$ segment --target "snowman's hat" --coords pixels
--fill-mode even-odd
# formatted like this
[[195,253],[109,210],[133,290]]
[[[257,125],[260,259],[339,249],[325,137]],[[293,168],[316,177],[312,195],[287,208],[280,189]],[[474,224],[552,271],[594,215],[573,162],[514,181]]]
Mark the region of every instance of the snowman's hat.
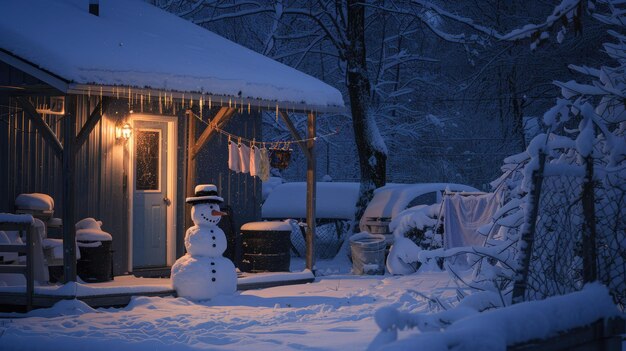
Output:
[[195,196],[186,198],[186,202],[193,205],[195,204],[208,203],[216,203],[218,204],[223,203],[223,198],[218,196],[217,189],[216,185],[210,184],[202,184],[195,187]]

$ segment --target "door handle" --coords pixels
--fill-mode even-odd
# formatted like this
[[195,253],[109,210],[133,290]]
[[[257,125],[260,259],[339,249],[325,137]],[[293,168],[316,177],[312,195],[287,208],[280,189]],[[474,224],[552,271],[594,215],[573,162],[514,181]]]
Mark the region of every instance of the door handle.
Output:
[[164,196],[163,201],[166,205],[166,206],[170,206],[171,204],[171,200],[169,198],[165,197]]

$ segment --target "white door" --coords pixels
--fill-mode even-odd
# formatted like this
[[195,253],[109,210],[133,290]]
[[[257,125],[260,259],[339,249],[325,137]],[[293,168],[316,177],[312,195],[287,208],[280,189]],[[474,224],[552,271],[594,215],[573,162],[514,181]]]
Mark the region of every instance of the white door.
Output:
[[133,132],[134,145],[133,160],[134,177],[133,192],[133,246],[133,268],[167,266],[167,207],[170,203],[167,192],[168,138],[168,127],[167,122],[135,120]]

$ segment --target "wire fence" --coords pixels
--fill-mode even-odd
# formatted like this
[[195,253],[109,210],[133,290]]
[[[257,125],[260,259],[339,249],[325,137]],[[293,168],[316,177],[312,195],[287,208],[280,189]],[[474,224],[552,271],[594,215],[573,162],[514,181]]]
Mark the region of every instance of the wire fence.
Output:
[[[536,300],[551,296],[564,294],[581,289],[585,283],[596,280],[608,286],[616,302],[623,309],[626,303],[626,196],[623,188],[624,178],[613,184],[606,178],[599,180],[593,176],[593,167],[587,167],[584,175],[540,175],[537,179],[541,182],[535,231],[526,284],[524,300]],[[583,164],[578,166],[585,167],[587,162],[583,159]]]
[[[351,225],[349,220],[336,220],[332,219],[322,220],[318,219],[316,223],[316,230],[314,242],[314,251],[316,259],[332,259],[338,254],[343,243],[351,233]],[[298,257],[306,257],[306,233],[305,231],[306,223],[293,220],[291,222],[292,229],[291,238],[291,255]]]
[[[487,143],[481,139],[481,144],[474,143],[464,148],[458,145],[463,141],[454,142],[455,149],[463,148],[463,151],[455,150],[449,150],[443,147],[420,147],[408,145],[400,152],[390,151],[387,161],[387,183],[448,182],[468,184],[483,190],[489,190],[489,183],[499,175],[499,168],[503,159],[512,153],[505,151],[494,151],[483,145]],[[326,175],[330,176],[333,181],[350,182],[358,182],[360,178],[358,155],[355,143],[351,141],[341,141],[325,142],[317,143],[317,174],[319,179]],[[305,180],[307,168],[305,155],[297,148],[293,148],[291,163],[287,169],[280,172],[285,179],[294,180]]]

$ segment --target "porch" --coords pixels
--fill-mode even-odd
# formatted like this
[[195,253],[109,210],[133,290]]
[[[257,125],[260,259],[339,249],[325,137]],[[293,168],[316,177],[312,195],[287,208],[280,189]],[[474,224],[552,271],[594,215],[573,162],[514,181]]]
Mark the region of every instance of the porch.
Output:
[[[35,286],[32,298],[32,307],[37,308],[51,307],[60,300],[75,299],[81,300],[93,308],[126,306],[134,296],[150,296],[164,297],[169,296],[176,297],[176,293],[172,286],[170,278],[143,278],[132,275],[115,276],[113,281],[94,283],[71,282],[66,284]],[[297,272],[239,273],[237,287],[238,291],[266,288],[285,285],[312,283],[315,279],[312,272],[308,270]],[[29,308],[25,286],[1,286],[0,291],[0,306],[3,306],[2,310],[20,311]]]

